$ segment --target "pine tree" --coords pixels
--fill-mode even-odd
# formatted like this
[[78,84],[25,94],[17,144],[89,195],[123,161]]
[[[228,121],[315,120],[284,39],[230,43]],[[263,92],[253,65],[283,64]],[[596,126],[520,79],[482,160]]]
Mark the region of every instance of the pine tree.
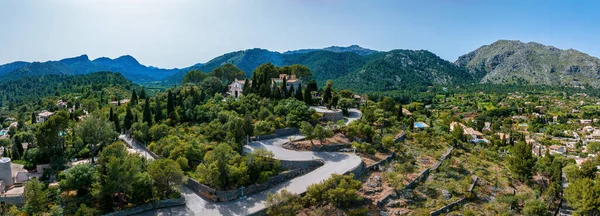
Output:
[[135,90],[133,90],[131,99],[131,103],[133,104],[137,104],[137,102],[138,98]]
[[299,101],[303,101],[302,89],[302,85],[300,84],[298,87],[298,88],[295,93],[295,98]]
[[172,92],[169,89],[168,93],[167,104],[167,116],[170,117],[172,116],[172,112],[174,112],[174,100]]
[[528,180],[532,177],[533,169],[535,163],[535,159],[531,151],[532,146],[525,142],[521,141],[515,144],[510,150],[510,154],[507,161],[509,170],[522,182],[526,182]]
[[154,118],[156,123],[160,122],[163,118],[162,114],[162,110],[159,98],[157,97],[156,96],[154,111]]

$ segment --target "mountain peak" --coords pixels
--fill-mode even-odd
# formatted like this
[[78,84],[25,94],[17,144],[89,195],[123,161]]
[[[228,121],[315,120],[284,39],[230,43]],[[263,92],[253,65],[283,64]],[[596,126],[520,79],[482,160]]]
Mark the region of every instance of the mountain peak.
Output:
[[287,51],[282,54],[298,54],[307,53],[315,51],[322,50],[333,52],[343,53],[344,52],[350,52],[363,56],[368,55],[379,52],[379,51],[361,47],[362,46],[356,45],[351,45],[346,47],[340,46],[332,46],[320,49],[304,49]]
[[135,58],[130,55],[125,55],[121,56],[113,60],[117,61],[133,64],[139,64],[139,63]]
[[75,57],[69,58],[66,58],[59,61],[65,63],[67,64],[70,64],[78,62],[87,62],[89,61],[89,57],[85,54]]

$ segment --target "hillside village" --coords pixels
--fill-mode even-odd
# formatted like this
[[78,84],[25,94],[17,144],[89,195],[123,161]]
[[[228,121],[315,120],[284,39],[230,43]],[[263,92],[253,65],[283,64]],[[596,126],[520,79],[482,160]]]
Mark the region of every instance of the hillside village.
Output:
[[[36,187],[39,192],[57,191],[57,197],[44,201],[53,206],[65,205],[61,210],[74,214],[81,211],[93,214],[117,211],[158,213],[166,211],[184,211],[190,214],[252,214],[289,215],[290,211],[300,215],[322,214],[351,215],[465,215],[474,213],[527,215],[551,212],[568,214],[582,210],[576,206],[581,200],[571,194],[568,184],[595,175],[600,168],[596,156],[600,149],[600,101],[582,89],[570,89],[567,93],[551,89],[530,90],[526,93],[517,88],[497,92],[487,86],[440,87],[430,86],[424,95],[434,96],[425,102],[398,103],[389,97],[375,97],[338,88],[330,81],[318,89],[304,70],[302,79],[297,76],[298,66],[287,68],[267,64],[259,66],[248,79],[234,65],[219,73],[192,71],[185,77],[187,84],[150,95],[143,87],[127,88],[117,85],[105,85],[104,90],[45,97],[42,105],[23,104],[20,108],[31,115],[4,115],[1,136],[4,163],[12,168],[0,177],[5,182],[4,197],[0,197],[9,211],[18,212],[17,206],[28,206],[32,201],[25,196],[29,188]],[[100,174],[91,166],[137,166],[110,164],[104,158],[121,151],[128,156],[121,158],[171,166],[170,170],[138,171],[159,182],[159,174],[167,173],[177,180],[168,185],[152,185],[163,193],[160,197],[133,198],[133,193],[145,193],[134,189],[109,204],[97,203],[92,191],[100,189],[90,183],[70,185],[74,177],[69,170],[86,170]],[[337,187],[345,191],[344,200],[335,200],[319,194],[335,193]],[[62,152],[62,159],[40,156],[56,151]],[[215,209],[191,210],[191,206],[217,205]],[[211,168],[225,163],[225,171]],[[114,76],[110,74],[95,74],[91,76]],[[125,184],[144,184],[136,180]],[[44,145],[56,141],[58,145]]]

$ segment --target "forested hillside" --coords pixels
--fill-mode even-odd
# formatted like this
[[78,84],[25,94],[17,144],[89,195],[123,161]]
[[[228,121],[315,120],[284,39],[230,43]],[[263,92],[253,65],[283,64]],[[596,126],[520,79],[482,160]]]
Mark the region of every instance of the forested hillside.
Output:
[[0,106],[4,103],[18,103],[29,102],[49,96],[55,96],[67,94],[74,92],[81,93],[85,91],[97,91],[109,87],[113,87],[125,89],[131,89],[136,85],[119,73],[103,72],[90,74],[70,76],[64,75],[52,75],[29,77],[0,83]]

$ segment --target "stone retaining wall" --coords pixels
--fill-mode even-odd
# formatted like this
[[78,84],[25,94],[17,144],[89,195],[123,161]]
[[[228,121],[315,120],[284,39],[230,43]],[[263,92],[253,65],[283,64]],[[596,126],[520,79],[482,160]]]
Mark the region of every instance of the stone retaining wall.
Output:
[[126,216],[138,214],[147,211],[155,209],[165,208],[169,207],[185,205],[185,199],[183,198],[178,198],[180,199],[175,199],[163,200],[151,203],[138,206],[133,208],[105,214],[105,216]]
[[357,179],[361,176],[366,172],[366,167],[365,163],[361,161],[361,163],[360,164],[356,166],[352,169],[344,173],[343,175],[347,175],[351,173],[354,174],[354,178]]
[[326,112],[322,113],[322,117],[321,120],[323,121],[327,121],[336,122],[340,120],[343,120],[344,117],[342,111],[340,110],[331,110],[330,112]]
[[440,161],[435,164],[430,168],[428,168],[422,171],[421,172],[416,178],[404,187],[404,189],[411,189],[415,187],[420,181],[424,181],[430,172],[433,171],[437,170],[442,163],[446,160],[451,153],[453,149],[452,145],[445,153],[441,156]]
[[284,128],[280,129],[276,129],[274,133],[275,134],[264,135],[260,135],[253,138],[252,139],[253,141],[262,140],[266,140],[280,137],[292,135],[300,133],[299,132],[299,128]]
[[395,156],[395,152],[393,152],[384,159],[376,163],[366,167],[366,171],[373,170],[377,169],[381,164],[390,162],[394,157]]
[[[440,214],[449,212],[451,209],[457,205],[465,203],[465,202],[469,200],[465,197],[460,198],[460,199],[449,204],[429,213],[433,216],[441,215]],[[468,190],[469,193],[473,193],[472,192],[478,181],[478,177],[476,176],[474,176],[473,181]]]
[[289,171],[282,172],[278,175],[270,177],[266,183],[250,185],[242,190],[241,188],[232,190],[224,191],[214,189],[197,181],[197,180],[188,177],[188,181],[184,184],[201,196],[216,202],[221,202],[234,200],[239,198],[243,195],[245,196],[271,188],[273,186],[309,172],[324,164],[324,162],[320,160],[302,161],[292,161],[280,160],[282,169],[289,169]]
[[311,169],[311,170],[317,167],[324,165],[324,161],[320,159],[315,159],[317,160],[298,161],[284,160],[280,160],[280,165],[281,169],[286,170],[305,169]]
[[8,196],[4,195],[0,197],[0,202],[4,202],[7,204],[20,206],[24,204],[25,200],[24,194],[20,196]]

